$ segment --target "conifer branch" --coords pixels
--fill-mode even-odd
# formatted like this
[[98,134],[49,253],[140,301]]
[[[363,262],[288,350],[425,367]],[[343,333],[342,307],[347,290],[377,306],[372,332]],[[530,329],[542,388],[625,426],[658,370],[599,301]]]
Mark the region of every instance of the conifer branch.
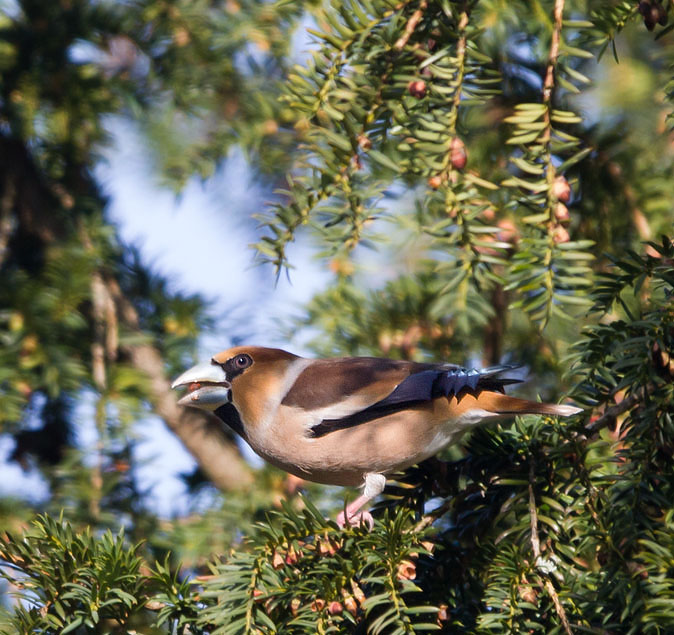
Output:
[[556,224],[555,213],[555,201],[552,192],[557,171],[553,161],[551,148],[552,126],[551,114],[554,90],[556,84],[555,79],[563,22],[564,0],[555,0],[553,16],[554,22],[547,66],[543,86],[542,100],[545,107],[543,120],[545,124],[544,132],[541,141],[546,148],[545,157],[545,172],[547,184],[547,199],[546,203],[548,218],[546,225],[547,239],[547,247],[543,262],[545,268],[544,283],[549,300],[546,304],[545,323],[549,320],[552,308],[552,299],[554,291],[553,270],[553,253],[556,247],[554,233]]
[[[542,102],[546,106],[543,119],[545,126],[541,141],[546,147],[546,174],[548,186],[548,199],[556,176],[556,169],[552,160],[550,146],[552,134],[552,125],[551,114],[554,90],[556,85],[555,79],[563,22],[563,15],[565,0],[555,0],[553,16],[554,22],[542,94]],[[548,224],[550,232],[555,220],[552,211],[552,201],[550,201],[550,218]]]
[[402,50],[406,45],[423,15],[423,14],[427,7],[427,0],[421,0],[418,7],[411,16],[406,25],[403,35],[398,39],[394,45],[394,49],[398,50]]
[[455,500],[451,497],[443,501],[445,502],[427,514],[425,514],[417,524],[413,528],[411,533],[418,534],[434,523],[437,519],[442,517],[446,512],[450,510]]
[[559,52],[563,22],[563,13],[565,4],[565,0],[555,0],[553,16],[554,22],[544,82],[543,87],[543,104],[550,104],[552,101],[553,92],[555,85],[555,74]]

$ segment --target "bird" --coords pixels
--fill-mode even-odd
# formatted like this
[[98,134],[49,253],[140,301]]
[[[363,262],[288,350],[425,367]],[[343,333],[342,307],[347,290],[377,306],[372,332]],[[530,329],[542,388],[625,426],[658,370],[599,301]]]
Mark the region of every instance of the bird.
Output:
[[305,480],[331,485],[362,487],[362,494],[344,508],[337,518],[339,527],[364,523],[372,527],[372,515],[363,508],[384,490],[387,477],[433,456],[446,447],[457,442],[465,431],[478,424],[504,417],[525,414],[570,416],[583,410],[573,405],[534,402],[504,394],[505,386],[523,381],[510,376],[515,366],[496,366],[479,370],[448,363],[428,363],[372,357],[352,357],[309,359],[280,349],[255,346],[236,346],[214,355],[210,360],[188,369],[173,382],[172,388],[188,388],[177,404],[203,409],[213,413],[246,441],[257,454],[270,463]]

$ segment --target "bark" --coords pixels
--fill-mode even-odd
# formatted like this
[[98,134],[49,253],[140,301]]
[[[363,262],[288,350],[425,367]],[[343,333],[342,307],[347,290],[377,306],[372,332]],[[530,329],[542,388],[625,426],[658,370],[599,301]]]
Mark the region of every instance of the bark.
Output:
[[0,172],[5,178],[5,192],[12,190],[13,204],[17,218],[16,222],[27,232],[39,238],[47,245],[65,234],[65,228],[62,219],[54,212],[59,208],[57,198],[46,184],[43,177],[34,164],[26,148],[18,141],[0,136]]

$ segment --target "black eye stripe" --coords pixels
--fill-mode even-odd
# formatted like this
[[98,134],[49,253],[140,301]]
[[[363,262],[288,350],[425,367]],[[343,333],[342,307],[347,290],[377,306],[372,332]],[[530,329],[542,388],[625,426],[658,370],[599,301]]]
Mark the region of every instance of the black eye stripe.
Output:
[[227,379],[231,381],[249,367],[253,364],[253,359],[246,352],[233,357],[222,363],[212,360],[223,368],[226,374]]

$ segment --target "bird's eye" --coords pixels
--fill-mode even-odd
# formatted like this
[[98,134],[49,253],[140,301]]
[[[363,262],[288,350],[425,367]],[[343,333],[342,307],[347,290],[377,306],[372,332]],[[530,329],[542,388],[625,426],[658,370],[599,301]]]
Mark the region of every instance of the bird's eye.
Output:
[[250,357],[249,357],[245,355],[240,355],[242,356],[238,356],[235,360],[235,364],[237,368],[242,369],[243,369],[249,366],[251,361]]

